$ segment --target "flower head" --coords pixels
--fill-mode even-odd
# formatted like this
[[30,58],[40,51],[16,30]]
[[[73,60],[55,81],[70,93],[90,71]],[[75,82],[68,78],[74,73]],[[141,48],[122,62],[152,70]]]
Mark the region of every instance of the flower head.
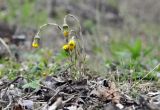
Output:
[[76,43],[74,39],[71,39],[68,43],[69,47],[69,51],[70,49],[71,51],[76,47]]
[[66,23],[64,24],[63,25],[63,33],[64,37],[68,37],[69,35],[69,27]]
[[68,30],[64,30],[63,33],[64,37],[68,37],[69,35],[69,31]]
[[35,41],[33,41],[32,46],[32,47],[37,48],[39,47],[39,44]]
[[68,51],[69,51],[69,46],[70,45],[67,44],[63,45],[62,49],[63,47],[63,50]]
[[35,36],[32,43],[32,47],[37,48],[39,47],[40,37],[39,36]]

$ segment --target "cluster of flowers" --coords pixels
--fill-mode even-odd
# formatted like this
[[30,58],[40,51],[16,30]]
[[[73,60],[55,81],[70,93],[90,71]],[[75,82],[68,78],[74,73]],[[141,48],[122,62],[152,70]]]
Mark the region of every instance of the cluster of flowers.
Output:
[[[68,40],[70,37],[69,33],[70,35],[69,26],[65,23],[64,22],[62,30],[63,34],[63,35],[66,39],[67,43],[66,41],[66,44],[63,45],[62,49],[66,51],[66,52],[70,52],[74,50],[76,46],[76,44],[75,37],[72,37],[68,42]],[[40,46],[40,38],[38,34],[34,37],[32,44],[32,47],[37,48]]]
[[[84,68],[83,63],[85,59],[85,55],[81,54],[83,53],[83,48],[85,47],[82,47],[83,43],[82,35],[81,30],[81,26],[79,20],[76,16],[69,14],[67,15],[65,15],[64,20],[62,27],[55,23],[47,23],[41,26],[40,27],[37,33],[33,39],[32,46],[34,48],[39,48],[40,44],[40,37],[39,35],[40,33],[45,27],[50,26],[54,26],[58,28],[61,32],[62,33],[65,40],[65,43],[63,45],[61,49],[63,50],[63,51],[61,51],[60,55],[64,55],[64,52],[65,51],[66,54],[65,55],[65,59],[66,57],[67,54],[68,57],[67,58],[67,63],[71,63],[71,66],[73,63],[73,66],[69,67],[71,69],[72,73],[74,73],[73,75],[77,74],[78,73],[85,73],[81,71],[85,70],[83,68],[83,66]],[[74,28],[72,31],[72,27],[69,27],[67,23],[67,18],[69,18],[73,19],[74,23],[77,25],[78,29],[78,30],[75,31]],[[48,73],[43,73],[43,76],[46,76],[47,74]],[[77,72],[78,70],[82,72]],[[72,76],[75,77],[76,77],[76,76]]]
[[[70,41],[66,43],[68,44],[64,44],[62,48],[64,49],[62,50],[65,50],[67,52],[71,51],[76,47],[76,43],[74,37],[73,37],[69,40]],[[67,42],[69,37],[70,37],[69,34],[69,27],[66,23],[64,24],[63,25],[63,34],[66,39]]]

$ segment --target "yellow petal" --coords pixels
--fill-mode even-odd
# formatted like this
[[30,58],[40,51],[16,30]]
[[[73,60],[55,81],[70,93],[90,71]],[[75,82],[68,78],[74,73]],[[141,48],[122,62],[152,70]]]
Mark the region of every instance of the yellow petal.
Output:
[[75,40],[70,40],[68,44],[69,46],[69,48],[71,51],[75,48],[76,44]]
[[65,30],[63,32],[64,37],[68,37],[69,35],[69,31]]
[[32,45],[32,47],[37,48],[39,47],[39,44],[37,42],[33,42]]
[[62,50],[68,51],[69,50],[69,46],[70,45],[66,44],[62,47],[64,49]]

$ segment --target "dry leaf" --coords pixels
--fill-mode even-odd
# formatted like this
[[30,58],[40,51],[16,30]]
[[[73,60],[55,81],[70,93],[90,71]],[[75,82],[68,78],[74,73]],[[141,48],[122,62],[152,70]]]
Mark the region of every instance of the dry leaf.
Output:
[[118,90],[116,88],[115,83],[111,82],[108,82],[107,86],[101,84],[97,86],[97,88],[92,91],[90,95],[94,95],[95,97],[95,95],[103,101],[112,101],[112,102],[117,104],[118,102],[119,104],[120,96]]

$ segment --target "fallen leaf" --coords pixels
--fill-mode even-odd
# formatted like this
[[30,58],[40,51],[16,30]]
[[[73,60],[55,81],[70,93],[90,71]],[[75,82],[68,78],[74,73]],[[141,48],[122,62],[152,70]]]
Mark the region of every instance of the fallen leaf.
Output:
[[120,97],[119,93],[116,87],[114,82],[108,82],[107,86],[101,85],[103,84],[97,85],[96,89],[93,90],[90,94],[90,95],[97,96],[99,98],[101,99],[99,100],[106,101],[111,101],[116,104],[119,103]]

